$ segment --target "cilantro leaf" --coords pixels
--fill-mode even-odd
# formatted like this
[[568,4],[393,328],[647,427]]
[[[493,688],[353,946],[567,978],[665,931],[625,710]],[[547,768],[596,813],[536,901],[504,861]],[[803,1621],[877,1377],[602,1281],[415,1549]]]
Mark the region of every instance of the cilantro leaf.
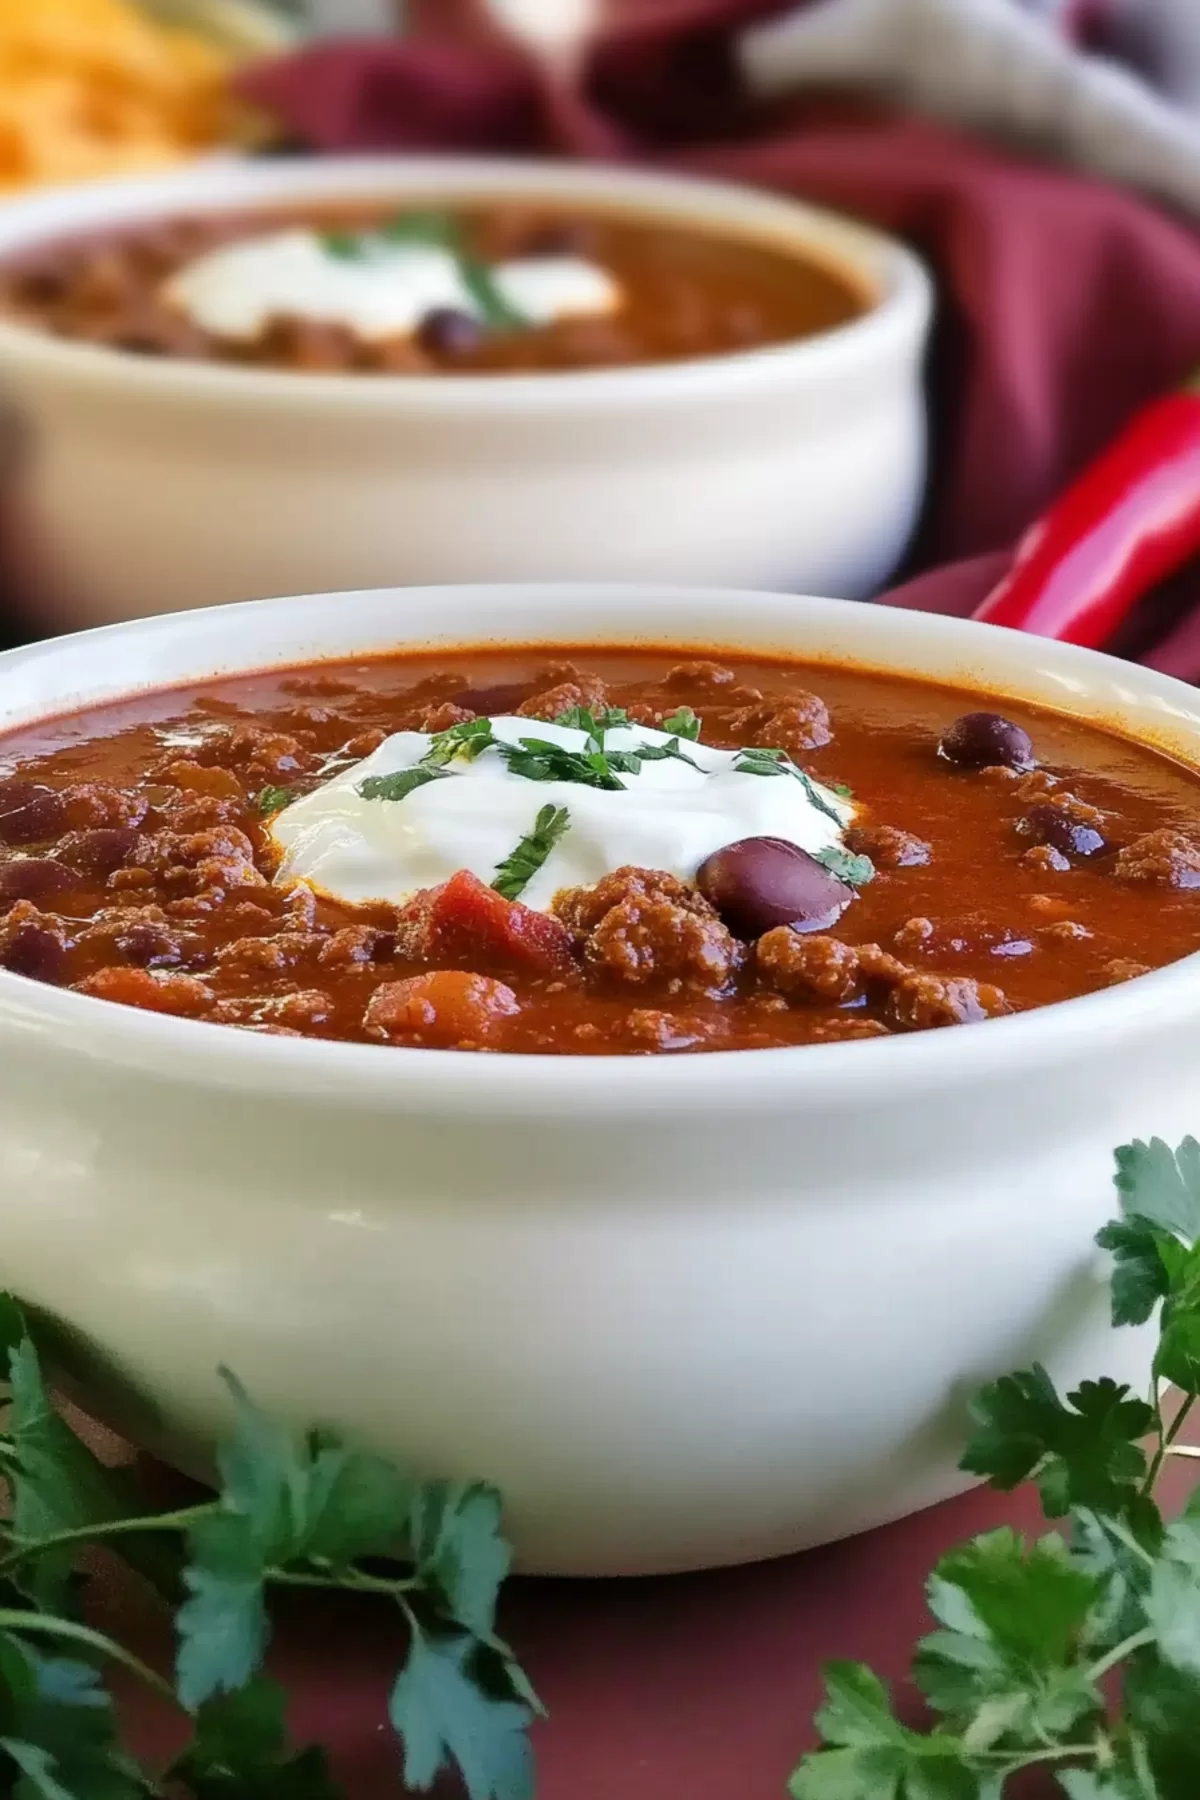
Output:
[[516,745],[498,743],[497,747],[512,772],[526,779],[537,781],[565,781],[609,791],[622,791],[625,785],[612,770],[603,752],[571,751],[558,744],[534,737],[522,737]]
[[410,1479],[382,1457],[344,1447],[336,1437],[314,1437],[311,1441],[316,1450],[308,1475],[304,1511],[303,1552],[308,1559],[343,1570],[364,1557],[408,1557],[408,1522],[416,1491]]
[[481,1665],[481,1650],[469,1635],[429,1635],[414,1624],[408,1659],[390,1695],[389,1716],[404,1745],[404,1775],[407,1786],[426,1792],[451,1759],[459,1768],[470,1800],[532,1800],[534,1785],[533,1757],[526,1734],[533,1712],[510,1685],[507,1693],[489,1690],[503,1685],[492,1662]]
[[1105,1225],[1095,1241],[1114,1256],[1112,1287],[1114,1324],[1140,1324],[1149,1319],[1157,1303],[1182,1286],[1200,1286],[1200,1256],[1188,1257],[1200,1233],[1200,1145],[1189,1137],[1174,1154],[1162,1140],[1137,1141],[1116,1150],[1116,1186],[1121,1197],[1122,1218]]
[[865,855],[851,853],[839,846],[830,846],[811,853],[814,859],[842,881],[856,887],[865,885],[874,879],[876,871],[870,858]]
[[1193,1675],[1166,1662],[1154,1648],[1141,1650],[1124,1665],[1122,1687],[1124,1719],[1130,1747],[1130,1760],[1139,1782],[1117,1792],[1123,1800],[1127,1791],[1138,1800],[1190,1800],[1200,1792],[1200,1737],[1195,1724],[1200,1715],[1200,1684]]
[[1103,1652],[1123,1642],[1144,1626],[1144,1598],[1151,1566],[1143,1549],[1156,1550],[1162,1536],[1162,1523],[1152,1502],[1147,1501],[1148,1512],[1138,1531],[1139,1545],[1118,1522],[1085,1508],[1073,1512],[1070,1547],[1073,1564],[1096,1580],[1098,1590],[1085,1633],[1090,1647]]
[[273,815],[286,808],[297,797],[291,789],[283,786],[267,786],[259,791],[255,801],[256,810],[263,815]]
[[1114,1183],[1121,1197],[1124,1215],[1143,1218],[1192,1245],[1200,1238],[1200,1142],[1188,1136],[1174,1153],[1162,1139],[1138,1140],[1115,1151],[1117,1170]]
[[826,1698],[816,1717],[823,1747],[806,1757],[792,1774],[788,1790],[793,1800],[991,1800],[1000,1791],[989,1778],[986,1787],[967,1764],[962,1747],[957,1739],[912,1733],[895,1718],[886,1689],[872,1671],[860,1664],[833,1661],[824,1668]]
[[501,1534],[501,1501],[496,1491],[482,1484],[429,1483],[415,1493],[411,1517],[412,1554],[416,1571],[438,1596],[446,1617],[485,1640],[493,1633],[497,1596],[511,1564],[511,1550]]
[[702,727],[702,722],[690,707],[682,706],[662,721],[661,730],[683,739],[694,741],[699,739]]
[[1017,1533],[1002,1527],[948,1553],[937,1565],[928,1586],[929,1608],[942,1627],[921,1642],[914,1665],[914,1678],[932,1707],[952,1721],[972,1751],[986,1751],[998,1744],[1050,1738],[1100,1709],[1101,1697],[1076,1658],[1085,1627],[1100,1590],[1096,1579],[1074,1564],[1061,1538],[1049,1536],[1027,1548]]
[[506,899],[515,900],[524,890],[535,874],[539,871],[569,827],[570,816],[567,808],[548,805],[538,810],[532,831],[520,840],[512,852],[497,867],[491,887]]
[[177,1614],[176,1688],[182,1705],[193,1712],[215,1695],[231,1693],[244,1686],[260,1669],[270,1635],[265,1600],[265,1559],[249,1519],[232,1513],[219,1512],[196,1521],[188,1535],[189,1561],[184,1577],[189,1596]]
[[843,824],[842,816],[824,797],[818,785],[780,749],[755,747],[739,751],[736,760],[732,766],[733,772],[761,776],[790,776],[802,784],[813,807],[841,828]]
[[1085,1506],[1120,1514],[1136,1508],[1139,1484],[1146,1473],[1146,1457],[1138,1442],[1153,1426],[1153,1408],[1108,1378],[1081,1384],[1064,1405],[1044,1367],[1036,1364],[1032,1369],[1004,1377],[982,1388],[970,1406],[975,1425],[959,1464],[965,1471],[987,1477],[992,1485],[1007,1492],[1031,1476],[1037,1479],[1047,1517],[1063,1517],[1072,1507]]
[[419,765],[385,775],[367,777],[357,784],[357,791],[361,797],[368,800],[401,801],[413,792],[432,782],[446,778],[446,771],[436,767]]
[[178,1613],[177,1686],[182,1703],[192,1711],[215,1695],[240,1689],[260,1668],[270,1634],[264,1588],[271,1570],[300,1560],[344,1568],[364,1555],[404,1554],[414,1488],[402,1474],[371,1454],[347,1450],[333,1434],[312,1433],[301,1443],[255,1405],[235,1378],[223,1372],[234,1402],[234,1429],[217,1456],[223,1483],[219,1511],[197,1519],[189,1534],[189,1563],[184,1580],[190,1596]]
[[1200,1679],[1200,1517],[1193,1513],[1166,1528],[1162,1549],[1152,1568],[1144,1604],[1146,1618],[1155,1631],[1159,1654],[1174,1668]]
[[292,1753],[287,1741],[284,1692],[263,1678],[257,1678],[237,1693],[205,1704],[198,1717],[194,1740],[168,1771],[168,1782],[181,1784],[195,1800],[341,1800],[341,1789],[332,1779],[324,1752],[314,1747]]
[[604,736],[608,730],[629,725],[627,709],[619,708],[607,708],[598,713],[581,706],[573,706],[556,715],[553,722],[568,728],[584,731],[594,742],[594,747],[602,749]]
[[116,1717],[110,1697],[97,1672],[88,1665],[68,1659],[45,1658],[17,1637],[7,1634],[0,1638],[0,1783],[17,1800],[141,1800],[150,1789],[118,1742]]
[[490,721],[483,717],[476,717],[453,725],[433,735],[430,745],[421,760],[423,766],[439,768],[454,760],[473,761],[495,742]]
[[[58,1533],[137,1516],[142,1509],[128,1473],[106,1467],[70,1428],[54,1406],[44,1380],[38,1351],[30,1336],[23,1336],[9,1354],[11,1405],[9,1424],[13,1454],[11,1530],[18,1547]],[[42,1607],[60,1610],[66,1603],[71,1573],[80,1551],[77,1546],[44,1554],[19,1566],[14,1578]],[[120,1547],[125,1558],[159,1586],[169,1586],[174,1574],[174,1560],[161,1544],[128,1537]],[[4,1328],[10,1335],[16,1321],[10,1311]]]

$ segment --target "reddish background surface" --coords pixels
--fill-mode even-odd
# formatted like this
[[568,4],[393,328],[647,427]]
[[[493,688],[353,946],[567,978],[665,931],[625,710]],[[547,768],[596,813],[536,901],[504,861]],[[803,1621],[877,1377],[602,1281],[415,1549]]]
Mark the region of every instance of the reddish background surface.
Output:
[[[540,1800],[783,1800],[789,1772],[814,1739],[811,1720],[820,1695],[820,1664],[832,1656],[868,1660],[888,1681],[902,1687],[913,1646],[930,1625],[923,1603],[923,1579],[944,1548],[1004,1522],[1036,1534],[1044,1530],[1035,1495],[1025,1490],[1012,1497],[979,1491],[873,1533],[791,1559],[695,1576],[598,1583],[515,1581],[501,1623],[536,1684],[551,1717],[536,1729]],[[272,1670],[294,1696],[293,1725],[298,1740],[326,1743],[352,1800],[371,1800],[401,1791],[399,1748],[385,1723],[387,1694],[402,1648],[390,1609],[367,1602],[290,1596],[280,1611]],[[106,1583],[97,1617],[166,1666],[171,1652],[164,1622],[131,1585]],[[136,1745],[146,1756],[165,1758],[177,1742],[174,1723],[138,1692],[127,1707]],[[449,1782],[437,1790],[448,1799],[460,1790]]]

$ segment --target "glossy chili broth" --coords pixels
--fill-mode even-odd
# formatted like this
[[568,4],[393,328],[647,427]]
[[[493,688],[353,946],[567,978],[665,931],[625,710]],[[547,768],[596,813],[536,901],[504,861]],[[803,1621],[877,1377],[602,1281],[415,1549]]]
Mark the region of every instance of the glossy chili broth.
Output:
[[566,317],[536,325],[486,324],[428,318],[413,330],[367,342],[336,322],[309,320],[282,305],[262,330],[245,342],[202,328],[164,297],[164,285],[195,259],[224,245],[291,228],[309,228],[335,243],[418,216],[409,202],[404,212],[368,204],[170,219],[146,226],[46,244],[0,266],[0,309],[60,336],[147,356],[182,357],[304,371],[424,374],[539,372],[676,361],[784,343],[847,323],[871,303],[847,273],[771,244],[631,215],[510,205],[437,212],[471,256],[490,266],[509,258],[582,258],[607,275],[619,290],[620,302],[610,313]]
[[[465,652],[322,664],[147,695],[15,733],[4,742],[0,804],[0,962],[15,973],[143,1007],[264,1031],[424,1047],[590,1054],[763,1048],[896,1033],[1027,1010],[1127,980],[1200,948],[1200,776],[1157,751],[1053,713],[960,690],[852,668],[726,656],[584,649],[504,654]],[[795,923],[740,936],[694,887],[625,870],[536,916],[555,942],[546,961],[511,954],[503,929],[457,921],[451,938],[430,936],[428,899],[353,905],[271,881],[280,859],[268,832],[273,811],[365,756],[395,731],[438,732],[474,718],[519,712],[531,726],[580,706],[621,708],[648,726],[692,708],[704,743],[728,749],[767,745],[832,790],[850,789],[856,817],[845,838],[875,869],[828,930]],[[956,718],[984,710],[1027,732],[1035,767],[957,766],[938,749]],[[529,909],[491,896],[484,907]]]

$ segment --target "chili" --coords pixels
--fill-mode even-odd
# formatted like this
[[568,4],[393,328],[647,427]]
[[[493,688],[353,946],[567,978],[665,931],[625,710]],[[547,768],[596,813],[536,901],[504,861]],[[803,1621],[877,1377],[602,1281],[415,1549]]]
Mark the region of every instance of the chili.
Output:
[[1101,647],[1142,596],[1200,551],[1200,375],[1182,389],[1161,398],[1137,414],[1116,439],[1082,473],[1023,536],[1009,571],[973,614],[976,619],[1087,647]]
[[[554,651],[441,650],[261,672],[129,699],[0,737],[0,971],[116,1002],[242,1029],[388,1046],[503,1052],[644,1055],[769,1048],[892,1035],[1022,1012],[1123,981],[1200,950],[1200,777],[1194,769],[1076,718],[896,674],[762,657],[565,645]],[[678,833],[647,830],[649,801],[629,795],[642,820],[626,861],[621,794],[569,784],[555,842],[545,770],[510,771],[529,791],[517,809],[529,838],[500,837],[506,860],[474,854],[488,814],[463,810],[423,839],[476,862],[413,892],[381,868],[380,898],[356,901],[337,884],[378,850],[407,855],[404,817],[434,817],[456,788],[449,775],[387,800],[362,771],[393,733],[458,734],[441,748],[483,741],[471,727],[503,713],[528,722],[533,738],[585,709],[597,723],[618,709],[647,730],[669,725],[685,755],[735,751],[763,789],[803,789],[780,769],[779,754],[854,812],[839,853],[826,862],[731,816],[728,841],[683,875],[662,868]],[[344,791],[378,820],[326,883],[283,876],[288,813],[340,782]],[[599,798],[613,802],[602,855],[570,850]],[[555,854],[565,885],[537,892]],[[463,773],[477,762],[447,757],[432,767]]]

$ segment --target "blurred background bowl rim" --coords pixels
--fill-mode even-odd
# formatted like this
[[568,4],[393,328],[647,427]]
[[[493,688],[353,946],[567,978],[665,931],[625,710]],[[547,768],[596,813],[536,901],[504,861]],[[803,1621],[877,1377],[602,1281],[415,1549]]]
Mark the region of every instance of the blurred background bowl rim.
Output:
[[[48,189],[17,196],[0,209],[0,258],[88,229],[165,216],[286,204],[289,200],[373,197],[448,188],[455,197],[574,200],[721,229],[722,217],[738,231],[737,209],[753,207],[765,237],[775,225],[780,236],[874,287],[875,302],[840,327],[785,343],[674,362],[509,375],[316,374],[177,358],[149,358],[54,336],[35,327],[0,318],[0,359],[86,385],[225,405],[238,401],[455,416],[680,400],[697,402],[769,388],[785,376],[825,378],[862,371],[875,356],[885,365],[898,346],[926,330],[934,307],[934,283],[923,260],[897,237],[827,207],[745,184],[678,173],[567,161],[448,155],[367,155],[291,159],[215,157],[164,173]],[[752,221],[741,230],[757,237]]]

